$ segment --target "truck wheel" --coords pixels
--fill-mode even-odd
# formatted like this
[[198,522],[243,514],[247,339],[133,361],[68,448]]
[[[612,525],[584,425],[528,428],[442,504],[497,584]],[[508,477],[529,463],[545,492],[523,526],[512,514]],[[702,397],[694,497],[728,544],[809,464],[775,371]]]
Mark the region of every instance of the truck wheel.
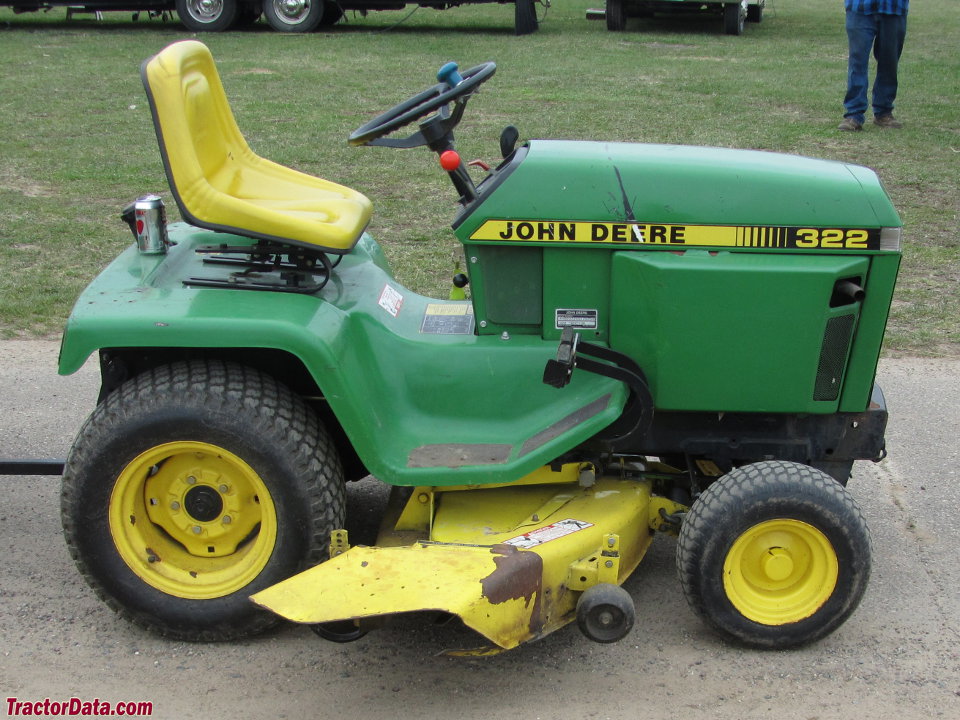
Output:
[[740,35],[744,32],[745,14],[742,7],[739,3],[731,3],[723,6],[723,16],[724,32],[729,35]]
[[762,22],[764,6],[763,4],[748,4],[746,19],[749,22],[758,23]]
[[263,15],[274,30],[281,32],[298,33],[304,33],[311,32],[317,28],[323,17],[326,3],[322,0],[263,0]]
[[735,469],[708,488],[694,504],[682,524],[677,551],[677,567],[683,591],[692,610],[721,634],[750,646],[765,648],[784,648],[808,643],[824,637],[842,624],[857,607],[866,588],[870,575],[871,539],[859,506],[845,488],[826,474],[808,466],[780,461],[764,461]]
[[187,29],[197,32],[209,31],[216,32],[227,30],[234,22],[237,16],[238,8],[237,0],[176,0],[175,7],[181,22]]
[[84,578],[109,606],[135,623],[175,639],[197,641],[236,639],[258,633],[275,624],[279,619],[253,605],[249,596],[325,559],[331,531],[343,526],[344,492],[340,459],[315,413],[298,397],[268,376],[243,366],[212,361],[194,361],[162,366],[135,377],[110,394],[83,426],[68,457],[64,474],[61,510],[66,542]]
[[626,29],[627,18],[625,0],[606,0],[605,10],[606,24],[608,31],[620,32]]
[[538,23],[534,0],[515,0],[515,35],[524,35],[534,33],[538,28]]

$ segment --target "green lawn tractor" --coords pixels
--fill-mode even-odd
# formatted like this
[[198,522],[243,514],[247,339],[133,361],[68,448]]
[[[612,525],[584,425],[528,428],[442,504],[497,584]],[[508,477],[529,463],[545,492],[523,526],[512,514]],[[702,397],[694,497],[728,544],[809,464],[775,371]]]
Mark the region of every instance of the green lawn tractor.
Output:
[[[901,221],[874,173],[864,167],[764,152],[657,145],[537,140],[520,144],[513,126],[500,136],[501,163],[493,169],[469,170],[454,148],[453,131],[474,91],[495,73],[493,62],[460,73],[452,62],[440,70],[438,83],[355,130],[350,144],[434,150],[460,199],[454,225],[468,272],[453,279],[462,299],[429,299],[400,286],[377,242],[365,232],[372,204],[358,192],[255,156],[237,129],[210,53],[198,42],[184,40],[144,62],[142,70],[171,192],[185,222],[167,225],[159,197],[143,196],[123,213],[137,241],[102,272],[79,299],[64,332],[59,372],[74,373],[94,352],[99,355],[103,388],[66,461],[61,511],[69,549],[88,583],[119,614],[173,639],[220,640],[248,636],[289,618],[333,640],[353,640],[392,614],[426,612],[458,617],[495,651],[537,639],[575,620],[588,638],[605,643],[623,638],[635,621],[634,603],[622,586],[658,533],[675,534],[681,587],[693,611],[724,636],[752,646],[778,648],[814,641],[835,629],[854,611],[868,583],[872,544],[861,511],[845,487],[855,459],[882,459],[887,411],[874,374],[900,260]],[[391,490],[375,544],[351,544],[345,516],[346,483],[372,475]]]

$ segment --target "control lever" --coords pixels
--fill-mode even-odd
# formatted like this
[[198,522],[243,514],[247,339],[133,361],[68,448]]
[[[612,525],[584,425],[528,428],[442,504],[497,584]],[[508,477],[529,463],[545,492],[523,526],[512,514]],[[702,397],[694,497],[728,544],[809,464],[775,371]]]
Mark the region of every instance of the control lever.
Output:
[[572,327],[563,328],[556,358],[548,360],[544,369],[543,382],[553,387],[562,388],[569,383],[576,363],[576,356],[580,338],[579,334],[574,332]]
[[580,341],[580,335],[568,326],[562,331],[556,357],[547,361],[544,369],[543,382],[553,387],[563,388],[570,382],[574,368],[620,381],[627,385],[631,392],[621,417],[604,430],[607,439],[616,440],[636,432],[645,434],[652,424],[654,403],[645,373],[635,361],[626,355],[606,347]]

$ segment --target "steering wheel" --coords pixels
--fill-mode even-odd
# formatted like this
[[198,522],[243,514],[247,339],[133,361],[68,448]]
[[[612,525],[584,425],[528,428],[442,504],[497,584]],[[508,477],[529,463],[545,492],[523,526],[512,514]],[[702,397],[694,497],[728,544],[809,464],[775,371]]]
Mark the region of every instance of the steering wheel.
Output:
[[[462,114],[462,105],[473,91],[495,73],[496,65],[492,62],[486,62],[459,74],[457,63],[448,63],[441,68],[437,75],[438,83],[404,102],[399,104],[355,130],[348,138],[349,145],[363,145],[368,144],[442,108],[452,101],[460,101]],[[455,112],[450,129],[459,122],[460,114]],[[416,144],[427,144],[425,140]]]

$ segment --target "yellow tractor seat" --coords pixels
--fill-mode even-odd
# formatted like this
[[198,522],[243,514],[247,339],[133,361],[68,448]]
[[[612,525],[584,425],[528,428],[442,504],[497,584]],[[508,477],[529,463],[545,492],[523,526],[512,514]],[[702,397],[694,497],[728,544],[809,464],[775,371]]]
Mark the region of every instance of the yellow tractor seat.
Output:
[[354,247],[370,219],[372,209],[369,199],[354,190],[274,163],[253,153],[236,124],[210,51],[199,41],[183,41],[172,44],[142,64],[141,73],[153,115],[159,145],[170,187],[184,220],[199,227],[338,254],[346,254]]

